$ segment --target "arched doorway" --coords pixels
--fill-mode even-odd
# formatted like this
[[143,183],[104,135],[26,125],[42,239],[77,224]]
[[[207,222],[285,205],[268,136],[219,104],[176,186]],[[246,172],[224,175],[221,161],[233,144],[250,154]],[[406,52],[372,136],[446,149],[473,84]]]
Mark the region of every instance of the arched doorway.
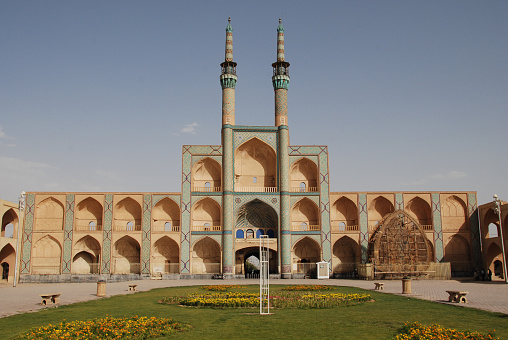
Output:
[[451,272],[452,276],[457,277],[464,277],[473,276],[473,272],[469,242],[461,235],[455,234],[449,238],[446,244],[445,249],[443,261],[446,262],[450,262],[451,268]]
[[[247,247],[236,251],[236,262],[235,273],[239,275],[245,275],[245,278],[259,278],[260,262],[259,246],[254,247]],[[275,245],[271,245],[269,252],[269,273],[274,274],[278,273],[278,262],[277,253],[275,249],[271,248]]]
[[8,280],[9,274],[9,264],[7,262],[3,262],[2,264],[1,262],[2,270],[2,280]]

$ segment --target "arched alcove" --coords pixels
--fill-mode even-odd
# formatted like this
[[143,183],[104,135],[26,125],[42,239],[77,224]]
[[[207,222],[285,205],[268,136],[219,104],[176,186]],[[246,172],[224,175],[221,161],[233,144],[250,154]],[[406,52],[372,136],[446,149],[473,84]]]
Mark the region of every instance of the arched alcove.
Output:
[[405,210],[423,226],[425,230],[432,230],[432,214],[430,205],[426,201],[419,197],[415,197],[408,202]]
[[377,229],[379,222],[386,216],[394,212],[394,206],[389,200],[382,196],[377,196],[370,204],[368,210],[368,219],[369,231],[373,232]]
[[99,272],[99,260],[101,252],[101,248],[100,244],[96,239],[91,236],[84,236],[76,242],[73,248],[73,254],[74,254],[72,266],[72,274],[94,274]]
[[347,236],[343,236],[333,245],[332,270],[334,274],[339,274],[339,277],[353,277],[357,264],[360,263],[360,248],[357,242]]
[[78,231],[102,231],[103,206],[95,199],[91,197],[88,197],[80,202],[76,207],[75,212],[75,224],[74,229]]
[[115,242],[113,256],[113,274],[140,274],[140,245],[136,240],[129,236],[124,236]]
[[452,196],[448,197],[441,206],[442,218],[443,230],[458,230],[466,228],[467,212],[466,205],[463,200],[453,194]]
[[152,219],[153,227],[152,231],[178,232],[180,229],[180,209],[176,202],[171,199],[167,197],[159,201],[152,209],[151,215]]
[[209,237],[204,237],[195,243],[192,254],[192,272],[195,274],[211,274],[220,273],[221,268],[221,249],[218,243],[214,240]]
[[1,232],[0,237],[14,238],[15,234],[17,236],[18,217],[16,212],[12,208],[8,210],[7,210],[2,217],[1,228]]
[[320,230],[320,220],[319,209],[317,205],[311,200],[306,197],[296,202],[291,211],[291,216],[292,230],[297,231],[302,231],[302,226],[304,223],[307,227],[306,231],[307,230],[313,231]]
[[115,205],[114,214],[114,221],[115,231],[141,231],[141,224],[142,216],[141,207],[139,203],[130,197],[126,197],[120,201]]
[[472,271],[471,254],[469,242],[461,235],[456,234],[449,237],[445,245],[443,262],[450,262],[451,266],[452,276],[472,276]]
[[2,280],[6,280],[10,282],[14,279],[14,271],[16,259],[15,251],[11,244],[7,244],[0,250],[0,264],[2,264]]
[[167,273],[179,273],[179,247],[177,243],[172,239],[166,236],[164,236],[157,240],[154,244],[152,250],[152,264],[153,272]]
[[210,198],[204,198],[193,204],[192,209],[192,231],[203,231],[207,226],[208,230],[221,230],[221,208],[219,204],[214,200]]
[[273,208],[267,204],[257,199],[245,204],[238,209],[235,227],[237,231],[241,230],[243,235],[244,232],[246,239],[258,237],[262,234],[267,235],[272,239],[277,234],[278,226],[278,218],[277,214]]
[[32,252],[32,274],[60,274],[61,266],[61,256],[62,252],[60,243],[53,237],[49,235],[46,235],[36,242],[33,247]]
[[216,161],[208,157],[207,157],[196,162],[192,168],[191,186],[193,191],[210,192],[214,192],[221,191],[221,184],[222,170],[220,164]]
[[[343,196],[339,199],[333,203],[331,210],[331,224],[333,230],[346,231],[346,229],[351,230],[358,230],[358,212],[357,207],[355,203],[349,199]],[[342,226],[344,228],[339,228]]]
[[290,186],[292,192],[318,192],[318,169],[316,164],[307,158],[303,157],[298,160],[291,165],[290,170]]
[[63,230],[64,212],[64,207],[62,203],[53,197],[49,197],[41,202],[36,206],[35,215],[36,217],[35,230],[54,231]]
[[235,160],[234,164],[235,176],[235,191],[270,192],[275,192],[277,185],[276,180],[277,168],[276,153],[269,145],[256,138],[252,138],[238,147],[235,151]]
[[293,263],[297,265],[294,269],[298,274],[302,274],[311,276],[315,276],[316,263],[321,261],[321,248],[319,244],[314,240],[308,237],[305,237],[296,242],[293,248]]

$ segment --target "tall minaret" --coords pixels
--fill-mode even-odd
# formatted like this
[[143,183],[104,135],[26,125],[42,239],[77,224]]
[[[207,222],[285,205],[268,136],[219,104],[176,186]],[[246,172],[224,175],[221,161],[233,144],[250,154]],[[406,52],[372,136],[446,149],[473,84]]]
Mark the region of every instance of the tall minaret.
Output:
[[275,124],[278,128],[279,147],[278,152],[279,161],[280,199],[280,248],[281,278],[292,278],[291,269],[291,235],[289,214],[284,212],[289,212],[290,208],[289,177],[289,156],[288,152],[289,140],[289,136],[287,116],[287,95],[289,80],[289,76],[288,71],[289,63],[285,61],[284,50],[284,29],[279,18],[279,25],[277,29],[277,62],[272,64],[273,70],[273,74],[272,81],[275,93]]
[[228,24],[226,30],[225,61],[221,65],[221,70],[220,81],[222,89],[222,125],[235,125],[235,88],[237,80],[236,71],[236,64],[233,60],[233,31],[230,18],[228,18]]
[[236,70],[236,64],[233,60],[233,48],[232,29],[229,17],[226,32],[226,37],[225,60],[221,65],[221,72],[220,81],[222,89],[222,142],[223,150],[222,175],[223,209],[222,224],[223,222],[222,249],[222,272],[225,278],[234,278],[234,273],[235,257],[233,237],[233,196],[234,186],[233,155],[233,126],[235,123],[235,86],[237,81]]
[[288,70],[290,63],[285,61],[284,42],[284,29],[280,18],[277,30],[278,34],[277,39],[277,62],[272,64],[273,72],[272,81],[275,93],[275,126],[288,125],[287,118],[287,92],[290,79]]

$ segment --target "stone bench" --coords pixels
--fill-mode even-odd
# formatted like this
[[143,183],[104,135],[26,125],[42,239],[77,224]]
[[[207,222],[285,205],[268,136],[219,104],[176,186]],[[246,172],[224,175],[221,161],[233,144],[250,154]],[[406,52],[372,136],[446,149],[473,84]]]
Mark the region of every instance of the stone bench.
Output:
[[137,285],[135,284],[129,284],[129,286],[128,290],[131,291],[137,291]]
[[41,299],[42,297],[41,305],[56,304],[58,304],[60,301],[60,297],[61,293],[56,293],[52,294],[40,294]]
[[462,303],[467,303],[467,300],[465,296],[469,293],[468,292],[462,291],[446,291],[449,295],[449,302],[454,302],[459,303],[464,302]]
[[375,290],[384,290],[384,283],[378,282],[374,282],[375,286]]

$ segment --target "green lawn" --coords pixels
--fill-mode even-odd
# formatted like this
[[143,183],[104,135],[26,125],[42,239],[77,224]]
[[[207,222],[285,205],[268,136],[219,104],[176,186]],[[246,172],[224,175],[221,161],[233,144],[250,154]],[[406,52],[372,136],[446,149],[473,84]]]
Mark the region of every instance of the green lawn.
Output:
[[[312,309],[300,310],[292,309],[280,310],[272,309],[273,315],[259,315],[259,309],[202,309],[157,303],[163,296],[187,294],[191,292],[206,292],[198,287],[173,287],[143,292],[47,309],[39,312],[16,315],[0,319],[0,339],[9,339],[19,333],[37,326],[59,323],[63,320],[83,320],[110,315],[114,317],[132,316],[136,315],[141,316],[169,317],[192,326],[190,331],[173,335],[170,338],[223,339],[258,339],[262,338],[279,339],[333,338],[342,339],[388,339],[395,335],[397,330],[407,321],[417,321],[428,325],[436,323],[449,328],[486,332],[495,328],[497,337],[508,340],[508,315],[493,313],[467,308],[440,304],[407,297],[368,291],[376,301],[356,305],[325,309]],[[350,293],[363,293],[366,291],[357,288],[339,287],[337,292]],[[247,286],[243,291],[258,292],[258,286]],[[271,285],[272,295],[284,286]]]

